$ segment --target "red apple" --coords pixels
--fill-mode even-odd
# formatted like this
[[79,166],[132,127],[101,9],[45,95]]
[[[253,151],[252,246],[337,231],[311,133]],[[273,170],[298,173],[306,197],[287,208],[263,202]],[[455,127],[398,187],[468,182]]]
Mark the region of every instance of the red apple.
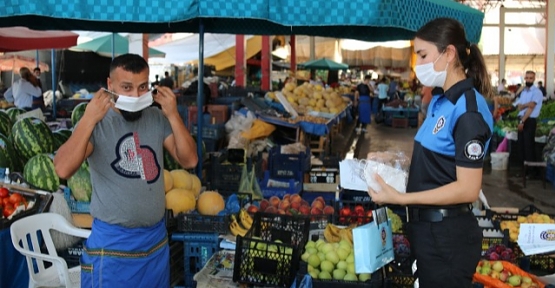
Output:
[[266,210],[270,205],[269,201],[265,199],[264,199],[260,201],[260,211],[266,211]]
[[311,206],[310,205],[306,200],[302,199],[301,200],[301,205],[307,206]]
[[277,214],[284,215],[287,213],[283,210],[281,209],[278,209],[277,212]]
[[273,206],[269,206],[264,212],[268,213],[272,213],[273,214],[277,213],[277,208]]
[[324,207],[323,212],[324,214],[328,215],[332,215],[334,212],[334,208],[332,206],[328,205]]
[[310,214],[310,210],[311,210],[309,206],[307,205],[303,205],[299,208],[299,212],[304,215],[308,215]]
[[285,194],[282,199],[283,200],[290,200],[290,194]]
[[321,209],[317,207],[312,207],[310,211],[310,214],[313,215],[322,215],[322,209]]
[[256,205],[250,205],[247,210],[247,212],[252,213],[256,213],[259,209]]
[[273,207],[278,208],[280,201],[280,199],[276,196],[272,196],[269,200],[270,203]]
[[351,215],[351,211],[349,207],[344,207],[340,209],[340,215],[343,216],[349,216]]
[[320,209],[321,210],[323,210],[325,206],[325,202],[324,204],[323,200],[321,201],[317,199],[316,199],[312,202],[311,207],[316,207]]
[[292,194],[290,197],[290,199],[291,203],[299,201],[300,201],[304,200],[299,196],[301,195],[294,193],[296,194]]
[[357,213],[357,214],[361,212],[360,211],[364,212],[365,210],[363,206],[359,204],[360,205],[356,205],[354,209]]
[[290,208],[290,204],[289,200],[285,200],[281,201],[278,207],[279,209],[284,210],[284,211],[289,209]]
[[291,202],[291,208],[298,210],[301,206],[301,202],[299,201],[294,201],[296,202]]

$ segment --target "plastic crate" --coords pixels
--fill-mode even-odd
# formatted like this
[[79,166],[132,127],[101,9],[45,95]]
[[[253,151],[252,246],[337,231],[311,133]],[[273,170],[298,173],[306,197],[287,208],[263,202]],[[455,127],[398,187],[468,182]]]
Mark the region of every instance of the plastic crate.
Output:
[[[219,139],[224,138],[225,134],[225,128],[223,124],[203,124],[202,131],[202,135],[203,139]],[[192,127],[192,135],[197,135],[198,133],[198,127],[195,123]]]
[[[486,252],[489,248],[490,247],[494,245],[503,245],[507,247],[509,247],[508,238],[508,231],[500,231],[499,229],[489,228],[483,228],[483,231],[484,235],[482,239],[482,257],[484,257]],[[502,236],[487,236],[488,233],[500,233],[504,235]]]
[[183,282],[184,280],[184,246],[182,242],[176,241],[170,241],[169,245],[170,255],[170,287],[173,287]]
[[486,217],[491,218],[493,222],[506,221],[516,221],[519,215],[520,216],[526,216],[530,215],[534,213],[542,213],[542,211],[533,205],[528,205],[520,209],[518,213],[502,213],[496,212],[489,210],[486,211]]
[[[222,124],[226,123],[229,119],[229,109],[227,105],[215,105],[211,104],[206,106],[206,110],[210,115],[211,121],[208,123],[218,124]],[[193,125],[197,124],[198,120],[197,106],[189,106],[187,115],[188,121],[188,128],[191,129]]]
[[177,216],[177,231],[184,232],[197,232],[227,234],[229,229],[230,220],[229,215],[219,216],[212,216],[196,214],[191,214],[179,213]]
[[339,169],[333,168],[328,168],[322,167],[320,168],[314,168],[310,170],[309,175],[309,183],[322,183],[333,184],[337,183],[337,178],[339,174]]
[[195,286],[193,278],[195,274],[201,270],[215,252],[219,251],[219,244],[220,240],[217,233],[174,233],[171,237],[171,241],[181,242],[183,249],[183,283],[186,288]]
[[68,248],[63,250],[57,251],[58,256],[62,258],[66,261],[68,268],[79,266],[82,253],[83,253],[83,248],[84,242],[87,240],[81,240],[72,246]]
[[[371,202],[364,202],[345,200],[339,200],[335,202],[335,212],[333,220],[334,224],[343,225],[348,225],[354,223],[361,224],[365,224],[371,222],[373,216],[367,216],[368,211],[376,209],[375,203]],[[362,207],[364,210],[364,215],[357,215],[355,209],[359,209],[358,206]],[[343,208],[348,208],[350,212],[349,216],[345,215],[341,215]]]
[[79,213],[86,214],[90,213],[90,202],[78,201],[71,195],[71,191],[68,187],[64,187],[64,197],[66,200],[70,208],[71,212],[75,213]]
[[281,154],[281,146],[276,146],[270,150],[269,155],[269,169],[271,172],[271,177],[287,178],[288,177],[292,178],[294,177],[298,177],[300,171],[301,173],[301,178],[299,178],[302,182],[302,173],[310,170],[311,166],[311,153],[309,148],[307,147],[305,151],[298,154]]
[[341,195],[341,199],[344,200],[352,201],[365,202],[370,202],[371,200],[370,196],[369,196],[368,192],[358,191],[353,190],[343,189]]
[[[294,179],[288,178],[290,179],[278,178],[274,179],[270,179],[270,175],[269,171],[265,171],[264,178],[259,184],[261,190],[264,198],[269,198],[273,196],[278,196],[281,200],[285,194],[290,194],[301,193],[303,185],[302,180]],[[268,186],[271,180],[288,183],[288,187],[276,187]],[[302,178],[302,175],[300,171],[298,178]]]
[[396,288],[412,288],[414,283],[416,279],[412,273],[412,264],[414,260],[411,256],[407,255],[400,255],[396,253],[394,260],[385,266],[386,277],[389,281],[389,287]]
[[525,256],[517,243],[511,242],[509,244],[509,248],[513,249],[513,251],[517,258],[516,260],[519,267],[523,270],[539,276],[549,275],[555,273],[555,258],[551,257],[547,254],[541,254],[535,255]]
[[[317,288],[335,288],[339,287],[344,288],[357,288],[361,287],[374,288],[380,288],[384,287],[385,280],[380,269],[378,271],[371,274],[371,279],[364,282],[358,281],[327,280],[316,279],[312,279],[312,287]],[[301,282],[303,278],[307,273],[307,263],[301,260],[299,272],[297,278],[297,286]]]
[[[310,223],[308,218],[301,218],[284,215],[280,215],[264,213],[255,213],[254,218],[253,225],[245,237],[237,236],[235,258],[233,276],[233,281],[243,284],[252,284],[258,286],[263,286],[268,285],[282,287],[289,287],[293,281],[297,273],[300,260],[301,251],[308,239],[309,227]],[[279,239],[282,242],[274,242]]]
[[52,196],[50,193],[46,195],[19,190],[10,187],[6,187],[10,190],[10,194],[17,193],[21,194],[27,201],[35,201],[34,206],[24,211],[19,212],[10,219],[0,217],[0,230],[9,228],[13,222],[28,216],[40,213],[48,209],[49,206],[52,201]]
[[209,184],[211,190],[216,190],[223,195],[227,195],[238,192],[239,187],[242,174],[244,168],[246,164],[242,164],[222,163],[224,157],[223,155],[219,157],[211,157],[210,160],[210,186]]

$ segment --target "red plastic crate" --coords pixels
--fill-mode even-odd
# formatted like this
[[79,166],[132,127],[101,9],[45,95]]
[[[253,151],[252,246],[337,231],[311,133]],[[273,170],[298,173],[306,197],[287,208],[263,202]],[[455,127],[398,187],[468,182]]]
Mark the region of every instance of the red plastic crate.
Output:
[[[211,116],[210,124],[225,124],[229,118],[228,111],[228,107],[225,105],[214,105],[210,104],[212,105],[207,105],[206,110]],[[187,124],[187,128],[190,129],[197,123],[197,106],[189,106],[187,115],[188,119]]]

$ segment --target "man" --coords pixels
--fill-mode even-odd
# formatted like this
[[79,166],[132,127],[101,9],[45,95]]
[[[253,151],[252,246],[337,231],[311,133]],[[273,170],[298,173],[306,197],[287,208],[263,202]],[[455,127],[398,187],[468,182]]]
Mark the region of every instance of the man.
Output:
[[155,76],[155,81],[151,83],[153,89],[157,86],[161,85],[160,84],[159,76],[157,73]]
[[26,67],[22,67],[19,71],[20,75],[20,79],[12,85],[11,89],[11,93],[13,96],[14,101],[14,105],[19,108],[27,110],[31,110],[37,108],[37,103],[42,99],[42,95],[40,87],[38,85],[36,77],[31,73],[30,69]]
[[44,92],[43,89],[40,77],[41,75],[41,71],[39,67],[35,67],[33,71],[33,73],[36,78],[36,82],[41,91],[41,96],[34,98],[33,99],[33,109],[39,108],[44,110],[45,107],[44,102],[44,98],[42,94]]
[[35,67],[37,68],[34,68],[33,73],[36,78],[38,82],[38,86],[41,88],[41,92],[43,88],[42,85],[40,78],[41,74],[41,71],[39,67]]
[[[543,98],[542,92],[537,87],[533,85],[535,80],[535,72],[531,71],[527,71],[525,74],[525,87],[520,94],[520,98],[516,102],[517,105],[519,122],[518,127],[518,145],[520,149],[520,154],[523,161],[536,161],[535,156],[535,136],[537,123],[536,119],[539,115],[541,109]],[[537,177],[537,171],[533,170],[530,175],[525,176]]]
[[538,81],[538,88],[541,92],[544,98],[545,96],[546,98],[547,93],[546,95],[546,90],[544,86],[543,87],[543,83],[542,81]]
[[[157,87],[157,94],[149,91],[149,66],[142,57],[132,54],[125,54],[115,58],[111,63],[107,87],[111,92],[101,90],[97,92],[87,106],[84,114],[66,143],[60,147],[54,158],[55,171],[62,178],[67,179],[77,171],[83,161],[88,160],[93,188],[89,214],[93,215],[92,233],[86,242],[81,262],[82,271],[81,278],[81,287],[169,287],[169,251],[167,234],[164,222],[165,200],[163,173],[163,152],[164,147],[183,168],[191,168],[197,165],[196,145],[178,113],[175,94],[167,87]],[[162,109],[149,107],[153,101],[158,103]]]
[[372,76],[368,75],[364,78],[363,82],[357,85],[355,93],[355,101],[358,105],[358,121],[356,131],[357,134],[360,134],[360,132],[366,133],[366,125],[371,122],[371,102],[370,96],[373,91],[369,84],[371,77]]
[[174,81],[173,80],[170,76],[168,71],[165,71],[165,77],[160,81],[160,85],[163,86],[167,87],[171,89],[173,89],[174,85]]

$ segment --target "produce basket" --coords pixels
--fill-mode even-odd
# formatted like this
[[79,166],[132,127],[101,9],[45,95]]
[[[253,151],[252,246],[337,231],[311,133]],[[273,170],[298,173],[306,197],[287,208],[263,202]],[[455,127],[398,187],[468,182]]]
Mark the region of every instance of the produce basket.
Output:
[[[303,173],[309,171],[311,166],[311,154],[310,149],[308,146],[305,151],[298,154],[281,154],[281,146],[276,146],[270,150],[269,155],[269,169],[271,172],[271,177],[284,178],[291,178],[298,177],[299,173],[302,176]],[[296,179],[302,179],[301,177]]]
[[[301,193],[303,184],[302,181],[297,179],[303,179],[300,173],[298,177],[299,178],[295,179],[280,178],[270,179],[269,171],[265,171],[264,178],[260,183],[260,187],[264,198],[269,198],[273,196],[278,196],[276,197],[283,198],[286,194],[290,194]],[[287,187],[276,186],[272,186],[272,180],[285,183]]]
[[202,215],[194,213],[179,213],[177,216],[177,230],[181,232],[197,232],[227,234],[229,229],[230,221],[229,215],[225,215],[221,216],[217,215],[214,216]]
[[184,246],[182,242],[178,241],[170,241],[169,245],[170,253],[170,287],[174,287],[184,281]]
[[372,212],[376,207],[375,203],[371,202],[363,202],[347,200],[337,200],[335,204],[334,224],[343,225],[347,225],[355,223],[360,224],[358,225],[365,224],[371,222],[372,218]]
[[221,194],[225,196],[234,193],[238,192],[239,187],[242,173],[243,169],[246,164],[236,163],[221,163],[226,160],[224,155],[219,156],[211,156],[210,159],[209,186],[211,190],[216,190]]
[[29,204],[30,201],[34,201],[33,207],[28,209],[24,211],[20,211],[9,219],[2,216],[4,215],[0,215],[0,230],[5,229],[10,227],[12,223],[22,218],[39,213],[41,213],[48,210],[53,198],[52,194],[48,192],[43,192],[22,187],[16,185],[2,184],[1,186],[10,190],[10,194],[17,193],[24,197]]
[[64,190],[64,197],[66,200],[70,208],[71,212],[75,213],[79,213],[86,214],[90,213],[90,202],[78,201],[71,195],[71,191],[68,187],[64,187],[63,192]]
[[254,219],[252,227],[244,237],[237,236],[235,258],[233,276],[233,281],[244,284],[251,284],[259,286],[270,285],[270,286],[289,287],[294,280],[298,270],[301,250],[307,242],[310,222],[308,218],[301,218],[284,215],[278,215],[266,213],[256,213]]
[[171,237],[171,241],[179,242],[183,248],[183,265],[184,287],[194,287],[194,282],[193,278],[196,273],[201,270],[214,253],[220,250],[219,245],[220,240],[217,233],[174,233]]
[[[385,280],[380,269],[378,271],[372,274],[370,279],[364,282],[360,281],[354,281],[332,280],[312,279],[312,288],[335,288],[339,287],[344,288],[357,288],[361,287],[374,288],[380,288],[384,287]],[[303,278],[307,273],[307,263],[301,260],[299,272],[296,280],[298,285],[300,284]]]
[[[223,138],[225,135],[225,128],[223,124],[203,124],[202,131],[202,135],[203,139],[212,139],[217,140]],[[192,127],[192,135],[197,135],[198,133],[198,127],[195,123]]]
[[409,243],[406,235],[402,233],[393,233],[394,245],[394,260],[384,267],[387,279],[389,280],[390,287],[395,288],[412,288],[416,279],[412,273],[412,264],[414,260],[410,255],[410,243]]

